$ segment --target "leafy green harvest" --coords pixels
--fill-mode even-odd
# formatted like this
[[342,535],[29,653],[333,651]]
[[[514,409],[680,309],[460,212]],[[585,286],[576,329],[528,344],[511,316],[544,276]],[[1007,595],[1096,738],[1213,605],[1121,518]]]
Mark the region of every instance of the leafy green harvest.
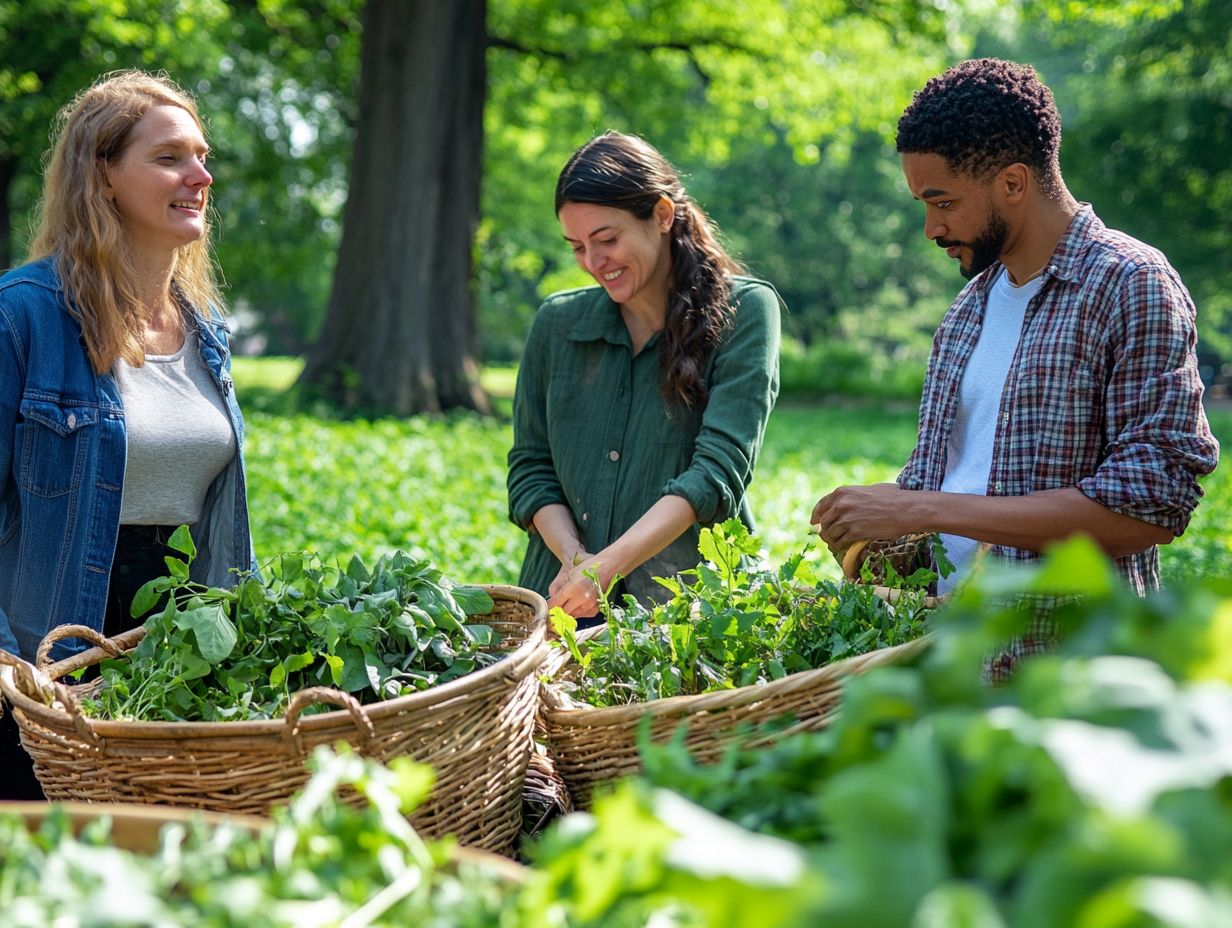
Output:
[[574,697],[598,708],[763,683],[882,647],[900,644],[920,636],[924,629],[924,585],[934,578],[930,571],[908,579],[916,588],[907,590],[894,606],[883,601],[869,586],[819,579],[801,551],[773,570],[758,561],[758,542],[737,519],[701,531],[698,550],[704,561],[675,577],[658,580],[674,594],[667,602],[648,607],[627,596],[622,606],[600,597],[606,628],[583,644],[578,641],[575,621],[557,608],[551,617],[561,642],[572,654],[578,672],[561,680],[563,688]]
[[284,553],[265,566],[268,577],[244,575],[232,589],[205,587],[189,580],[189,564],[196,552],[187,528],[181,526],[168,544],[188,557],[188,562],[168,556],[169,576],[153,580],[140,590],[133,604],[134,615],[143,615],[166,596],[166,605],[145,621],[146,635],[130,655],[101,663],[102,689],[82,705],[88,715],[121,720],[222,721],[273,718],[284,712],[292,695],[305,687],[327,685],[343,690],[366,702],[392,698],[441,684],[499,660],[497,636],[488,625],[467,624],[469,616],[489,614],[494,604],[482,587],[452,585],[433,565],[399,552],[379,558],[370,569],[357,555],[344,568],[322,566],[317,556],[301,553]]

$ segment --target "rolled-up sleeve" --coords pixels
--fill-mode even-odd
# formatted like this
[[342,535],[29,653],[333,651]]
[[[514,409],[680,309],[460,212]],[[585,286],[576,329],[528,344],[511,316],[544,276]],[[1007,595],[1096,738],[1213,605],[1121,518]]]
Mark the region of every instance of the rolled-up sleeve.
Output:
[[1105,457],[1094,474],[1081,480],[1077,486],[1085,495],[1110,509],[1170,530],[1177,537],[1183,533],[1202,494],[1198,478],[1213,471],[1218,461],[1219,446],[1211,432],[1202,405],[1203,388],[1197,368],[1195,312],[1193,303],[1173,270],[1163,266],[1139,266],[1128,272],[1117,294],[1121,307],[1109,334],[1117,341],[1105,401],[1107,445]]
[[521,528],[530,530],[535,513],[544,506],[555,503],[566,504],[566,497],[555,470],[547,426],[547,386],[550,375],[550,326],[543,312],[539,312],[533,322],[518,373],[513,410],[513,444],[507,458],[507,487],[510,520]]
[[738,296],[732,327],[715,355],[709,385],[709,394],[689,468],[665,484],[662,493],[681,496],[691,504],[701,524],[716,522],[737,515],[763,442],[766,424],[778,394],[781,301],[776,291],[766,283],[749,285]]

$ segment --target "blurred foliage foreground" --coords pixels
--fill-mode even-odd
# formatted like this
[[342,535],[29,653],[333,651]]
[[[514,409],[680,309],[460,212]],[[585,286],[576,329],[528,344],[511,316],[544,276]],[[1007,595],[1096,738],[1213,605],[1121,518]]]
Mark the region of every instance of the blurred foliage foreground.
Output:
[[[1232,583],[1214,581],[1142,600],[1128,593],[1090,542],[1075,538],[1032,569],[990,568],[932,617],[932,643],[915,665],[881,667],[845,681],[842,710],[824,731],[785,738],[770,748],[737,750],[714,767],[695,765],[679,741],[644,746],[648,777],[619,784],[588,812],[563,817],[529,849],[530,867],[517,880],[475,865],[451,865],[449,846],[419,840],[398,812],[428,793],[432,775],[398,758],[390,772],[354,756],[316,756],[317,774],[308,789],[260,835],[171,826],[153,858],[139,858],[107,848],[105,828],[93,827],[77,843],[54,814],[35,836],[0,813],[0,906],[14,926],[223,925],[468,925],[631,928],[769,928],[815,924],[852,928],[1202,928],[1232,922]],[[991,687],[980,680],[982,658],[1028,622],[1022,593],[1072,597],[1056,616],[1067,633],[1057,653],[1031,658],[1007,686]],[[349,808],[333,797],[344,786],[359,792],[367,808]]]

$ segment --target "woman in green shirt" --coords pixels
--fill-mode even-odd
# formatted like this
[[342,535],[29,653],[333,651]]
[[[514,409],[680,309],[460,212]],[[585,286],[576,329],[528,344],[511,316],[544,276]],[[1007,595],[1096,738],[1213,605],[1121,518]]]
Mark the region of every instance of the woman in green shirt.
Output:
[[777,393],[781,300],[769,284],[739,275],[743,269],[720,246],[709,218],[688,196],[675,169],[654,148],[640,138],[609,132],[590,141],[573,155],[558,179],[555,203],[565,242],[598,285],[551,295],[536,314],[522,360],[514,403],[514,442],[508,458],[510,519],[530,533],[520,581],[575,617],[591,617],[598,611],[598,590],[586,572],[594,570],[605,589],[616,577],[624,578],[617,590],[644,600],[665,598],[667,591],[652,580],[696,565],[699,528],[739,514],[750,522],[744,497]]

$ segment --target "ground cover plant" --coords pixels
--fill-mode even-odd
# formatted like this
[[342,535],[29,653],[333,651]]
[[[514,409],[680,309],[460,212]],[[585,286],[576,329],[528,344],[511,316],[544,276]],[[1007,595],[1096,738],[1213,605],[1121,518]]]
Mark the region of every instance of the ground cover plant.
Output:
[[169,575],[146,584],[134,599],[133,615],[144,615],[165,597],[165,605],[145,620],[146,635],[134,650],[119,658],[101,662],[102,688],[81,706],[88,715],[118,720],[215,721],[267,719],[283,714],[296,691],[313,686],[333,686],[367,703],[400,696],[450,681],[499,659],[498,638],[490,627],[467,619],[492,612],[493,601],[481,587],[454,585],[429,563],[398,552],[380,557],[370,568],[357,555],[343,568],[321,565],[318,556],[284,553],[228,590],[194,583],[187,574],[196,550],[186,527],[179,528],[168,543],[186,559],[167,557]]
[[558,682],[571,698],[598,708],[764,683],[879,648],[905,643],[924,634],[924,589],[936,575],[927,570],[905,579],[906,588],[893,606],[882,600],[869,586],[818,578],[804,552],[797,552],[776,568],[758,559],[759,542],[738,519],[701,531],[698,567],[659,581],[673,594],[666,602],[647,607],[628,595],[619,604],[602,595],[599,603],[606,622],[599,632],[579,643],[575,620],[557,608],[550,616],[560,640],[553,645],[566,648],[574,659]]
[[[810,849],[822,895],[802,923],[854,928],[895,928],[907,925],[977,925],[989,928],[1054,928],[1061,925],[1107,928],[1202,928],[1232,923],[1232,868],[1224,851],[1232,840],[1232,585],[1221,580],[1142,600],[1126,590],[1094,547],[1080,538],[1061,547],[1040,568],[988,574],[932,617],[933,644],[918,664],[876,669],[847,682],[838,718],[823,732],[793,735],[754,750],[736,748],[718,765],[696,764],[680,742],[642,745],[646,779],[751,829],[796,841]],[[980,682],[980,658],[1030,621],[1017,591],[1081,596],[1056,614],[1067,634],[1056,653],[1032,657],[1005,687]]]
[[[526,536],[508,522],[505,490],[506,456],[513,440],[509,421],[466,415],[340,420],[327,408],[296,412],[295,397],[287,392],[300,365],[285,359],[237,358],[235,365],[236,390],[248,420],[246,448],[253,534],[259,555],[288,550],[314,550],[327,559],[359,554],[369,559],[397,549],[434,562],[449,576],[475,583],[516,582]],[[823,493],[841,484],[893,480],[907,458],[917,433],[914,404],[841,401],[798,403],[787,396],[772,413],[749,497],[758,535],[769,559],[780,563],[799,550],[806,536],[811,507]],[[1232,576],[1232,468],[1224,466],[1202,481],[1206,492],[1184,537],[1160,550],[1164,585],[1181,587],[1203,576]],[[1216,404],[1207,410],[1215,433],[1225,447],[1232,446],[1232,408]],[[510,369],[501,368],[484,377],[506,413],[513,377]],[[839,577],[838,566],[820,558],[816,569],[825,576]]]

